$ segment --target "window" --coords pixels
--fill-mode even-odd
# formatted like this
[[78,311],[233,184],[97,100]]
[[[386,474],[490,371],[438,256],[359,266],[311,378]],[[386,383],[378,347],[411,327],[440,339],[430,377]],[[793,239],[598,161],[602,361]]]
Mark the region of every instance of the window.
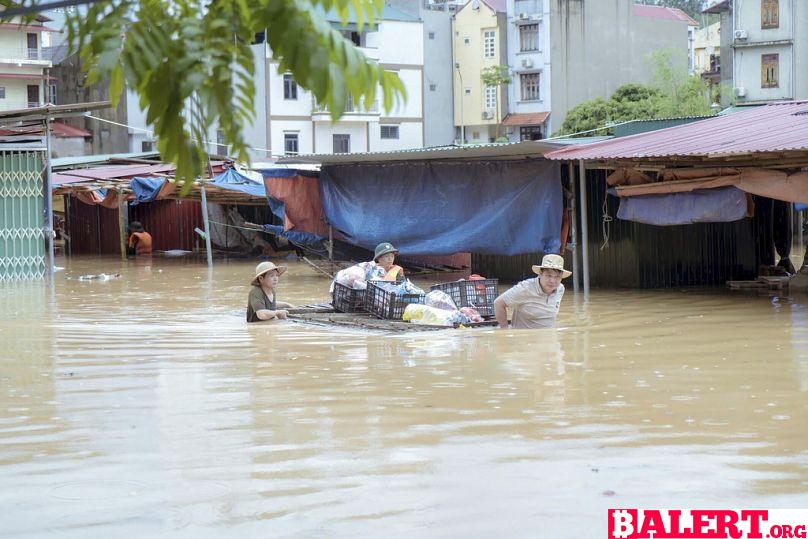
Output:
[[538,24],[529,24],[520,26],[520,51],[536,51],[539,49],[538,42]]
[[344,38],[352,42],[355,46],[359,46],[361,47],[365,46],[365,35],[357,31],[349,30],[343,30],[342,34]]
[[521,126],[520,129],[520,141],[526,141],[541,140],[542,136],[541,127],[539,126]]
[[284,94],[284,100],[297,100],[297,85],[294,81],[291,74],[283,74]]
[[520,75],[521,91],[521,99],[524,101],[535,101],[540,99],[539,88],[539,73],[528,73]]
[[399,125],[381,125],[381,139],[399,139]]
[[485,109],[492,109],[496,108],[496,86],[486,86],[484,90],[485,102]]
[[228,152],[228,148],[225,142],[225,138],[223,130],[217,130],[216,136],[217,138],[217,154],[221,156],[226,156]]
[[265,43],[266,39],[266,30],[263,30],[255,34],[254,38],[251,44],[253,45]]
[[494,58],[495,54],[495,40],[496,32],[492,30],[484,32],[484,58]]
[[472,92],[470,87],[466,87],[464,90],[465,95],[469,96],[473,93]]
[[761,88],[775,88],[779,87],[779,54],[765,54],[761,56]]
[[57,97],[57,88],[56,84],[50,84],[48,89],[49,91],[49,102],[54,105],[58,104]]
[[438,84],[432,83],[429,86],[430,91],[436,91],[437,85]]
[[4,87],[0,87],[0,99],[5,99],[6,97],[6,88]]
[[333,153],[350,153],[350,135],[344,134],[333,134]]
[[761,0],[761,29],[768,29],[779,28],[779,0]]
[[430,32],[428,33],[428,37],[430,40],[434,40],[436,35],[435,32]]
[[144,152],[151,152],[153,151],[154,143],[151,141],[142,141],[141,144],[141,151]]
[[284,151],[286,156],[293,155],[297,155],[299,152],[299,137],[298,133],[294,133],[286,132],[284,135]]
[[464,37],[463,40],[463,44],[467,46],[470,45],[470,37]]

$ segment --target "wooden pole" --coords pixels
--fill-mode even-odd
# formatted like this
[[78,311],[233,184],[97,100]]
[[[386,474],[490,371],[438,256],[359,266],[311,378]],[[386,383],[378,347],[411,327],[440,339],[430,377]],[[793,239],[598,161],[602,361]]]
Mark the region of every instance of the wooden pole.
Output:
[[204,181],[201,181],[200,189],[201,193],[201,199],[203,218],[206,248],[207,262],[208,266],[212,267],[213,263],[212,258],[212,250],[211,246],[209,222],[205,185]]
[[571,161],[568,165],[568,174],[569,180],[568,184],[572,193],[572,197],[570,203],[571,207],[570,226],[570,235],[572,239],[573,276],[573,291],[578,292],[579,277],[578,273],[579,269],[578,256],[577,221],[577,215],[575,189],[575,168]]
[[118,214],[118,221],[120,241],[120,251],[122,260],[126,261],[127,255],[126,249],[127,249],[126,225],[125,207],[126,209],[125,201],[122,189],[117,189],[116,192],[117,196]]
[[589,291],[589,274],[588,251],[588,231],[586,183],[586,172],[585,165],[583,160],[579,160],[579,176],[580,200],[581,230],[582,271],[583,273],[583,289],[585,297],[588,297]]
[[333,230],[331,225],[329,223],[329,240],[328,247],[329,261],[333,263]]

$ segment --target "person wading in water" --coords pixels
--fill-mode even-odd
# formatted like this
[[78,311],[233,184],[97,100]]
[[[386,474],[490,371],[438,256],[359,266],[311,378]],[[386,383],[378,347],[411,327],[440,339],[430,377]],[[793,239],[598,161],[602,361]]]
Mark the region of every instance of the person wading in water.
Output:
[[280,277],[287,269],[283,266],[277,266],[271,262],[262,262],[256,266],[255,276],[251,282],[252,287],[249,293],[247,311],[247,323],[277,319],[286,319],[288,314],[287,309],[295,307],[287,302],[278,301],[276,297],[276,288]]
[[507,311],[508,306],[513,309],[512,325],[513,329],[554,327],[565,288],[561,280],[573,274],[564,268],[564,261],[561,256],[552,254],[544,256],[540,265],[533,265],[532,269],[539,277],[522,281],[501,295],[494,301],[495,315],[501,329],[508,328]]

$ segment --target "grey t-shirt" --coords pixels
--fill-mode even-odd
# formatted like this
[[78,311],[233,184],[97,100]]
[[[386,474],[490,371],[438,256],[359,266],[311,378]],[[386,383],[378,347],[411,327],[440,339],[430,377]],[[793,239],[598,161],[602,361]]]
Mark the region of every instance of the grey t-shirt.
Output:
[[552,294],[546,294],[541,290],[538,278],[532,278],[520,282],[500,296],[509,308],[513,309],[512,328],[537,328],[554,327],[565,288],[561,283]]

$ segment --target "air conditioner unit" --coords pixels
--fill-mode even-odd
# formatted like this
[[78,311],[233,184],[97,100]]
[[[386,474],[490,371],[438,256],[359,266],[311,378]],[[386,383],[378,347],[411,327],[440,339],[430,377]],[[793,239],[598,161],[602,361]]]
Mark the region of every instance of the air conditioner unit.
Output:
[[494,114],[493,111],[487,110],[482,112],[482,119],[485,120],[489,120],[493,119]]
[[528,20],[530,17],[529,13],[523,12],[519,14],[519,19],[522,20]]
[[521,64],[523,68],[532,68],[533,66],[533,60],[529,58],[525,58],[524,60],[523,58]]
[[745,87],[735,87],[734,89],[734,93],[735,97],[737,97],[742,98],[747,96],[747,91]]
[[748,37],[748,32],[745,30],[739,29],[734,31],[734,38],[737,40],[746,40]]

